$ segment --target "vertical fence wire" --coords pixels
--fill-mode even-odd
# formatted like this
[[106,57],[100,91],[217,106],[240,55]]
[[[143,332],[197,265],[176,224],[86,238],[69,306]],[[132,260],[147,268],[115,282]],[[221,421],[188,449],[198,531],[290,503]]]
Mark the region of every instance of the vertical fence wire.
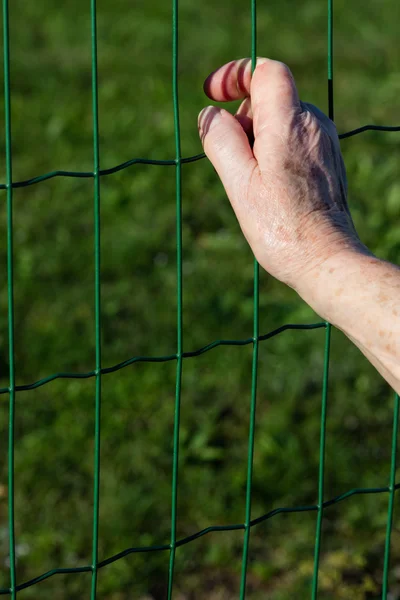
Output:
[[389,496],[386,531],[384,558],[382,593],[382,600],[386,600],[388,593],[388,579],[390,563],[391,535],[392,531],[394,507],[395,493],[396,464],[397,452],[397,438],[399,419],[399,395],[395,393],[394,406],[393,431],[392,436],[391,462],[390,473]]
[[333,84],[333,0],[328,0],[328,55],[327,59],[328,75],[328,115],[331,120],[334,121],[334,107]]
[[328,387],[329,363],[330,353],[331,325],[326,323],[325,349],[324,354],[323,388],[322,395],[321,420],[320,429],[319,473],[318,482],[318,510],[316,530],[316,536],[314,556],[314,567],[312,585],[312,600],[316,599],[318,595],[319,562],[321,545],[323,512],[325,457],[326,420],[327,409]]
[[97,11],[96,0],[91,0],[91,37],[92,71],[92,100],[94,171],[94,249],[95,319],[95,361],[96,365],[95,376],[95,405],[94,462],[93,515],[92,565],[91,600],[95,600],[97,591],[98,553],[99,510],[100,478],[100,440],[101,418],[101,268],[100,245],[100,178],[99,139],[98,98],[97,36]]
[[[252,481],[253,473],[253,463],[255,436],[256,403],[257,393],[258,364],[259,342],[259,266],[256,260],[254,260],[253,310],[253,342],[252,375],[249,432],[247,466],[246,500],[245,511],[245,525],[242,559],[240,594],[240,600],[244,600],[246,595],[246,585],[250,538],[251,526]],[[257,58],[257,31],[256,8],[256,0],[251,0],[251,62],[252,72],[255,71]]]
[[14,446],[15,416],[15,371],[14,348],[14,298],[13,231],[13,199],[12,176],[12,149],[11,126],[10,57],[9,12],[8,0],[3,0],[3,34],[4,56],[4,90],[5,112],[5,137],[6,159],[7,221],[7,280],[8,302],[8,332],[9,354],[9,420],[8,443],[8,511],[9,545],[10,577],[10,590],[12,600],[16,599],[16,571],[15,538],[14,495]]
[[180,414],[183,356],[183,338],[182,305],[183,299],[182,276],[182,189],[181,185],[182,177],[180,129],[178,87],[178,0],[172,0],[172,35],[173,39],[172,50],[172,88],[175,144],[176,204],[176,246],[177,296],[177,357],[175,403],[174,415],[173,450],[172,479],[170,555],[168,578],[168,600],[171,600],[172,596],[176,549],[176,534],[178,486],[179,449]]
[[[12,151],[11,117],[9,0],[3,0],[4,90],[6,171],[7,217],[7,275],[9,366],[8,505],[10,588],[0,592],[10,594],[12,600],[17,599],[15,539],[14,490],[15,403],[16,397],[14,343],[14,277]],[[100,481],[101,380],[101,270],[100,241],[101,231],[100,208],[100,163],[99,140],[97,39],[97,13],[96,0],[91,0],[91,34],[94,191],[94,260],[95,314],[95,407],[92,564],[84,569],[92,571],[91,590],[91,600],[96,600],[97,591]],[[176,549],[180,416],[183,358],[183,293],[182,270],[182,166],[178,87],[178,10],[179,0],[172,0],[172,91],[175,145],[176,259],[177,287],[177,334],[176,373],[172,466],[170,555],[168,575],[168,600],[172,599]],[[254,260],[253,312],[253,337],[252,374],[247,465],[246,500],[240,590],[240,600],[245,600],[251,526],[252,485],[257,389],[259,340],[259,264]],[[327,412],[331,327],[330,323],[325,323],[326,332],[325,339],[319,459],[318,490],[318,510],[316,528],[312,585],[312,600],[317,600],[320,552],[321,548],[324,494],[326,422]],[[394,403],[393,429],[392,438],[389,492],[383,572],[382,599],[387,599],[391,543],[396,485],[397,437],[400,413],[400,398],[396,393]],[[328,112],[330,119],[334,121],[333,66],[333,0],[328,0]],[[251,63],[253,72],[256,65],[257,37],[256,14],[256,0],[251,0]]]
[[[318,487],[318,508],[314,556],[314,566],[312,584],[312,600],[316,600],[318,596],[318,587],[319,563],[321,548],[324,493],[325,457],[326,421],[328,394],[328,383],[331,333],[331,325],[326,322],[323,383],[321,410],[319,464]],[[328,0],[328,26],[327,37],[328,47],[327,60],[328,82],[328,113],[330,120],[334,120],[333,72],[333,0]]]

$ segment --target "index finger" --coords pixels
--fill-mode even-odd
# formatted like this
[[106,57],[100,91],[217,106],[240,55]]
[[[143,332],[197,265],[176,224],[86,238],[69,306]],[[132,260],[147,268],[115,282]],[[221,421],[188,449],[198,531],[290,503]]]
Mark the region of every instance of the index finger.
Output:
[[292,117],[294,112],[301,112],[302,108],[294,80],[289,68],[284,63],[266,58],[257,58],[256,68],[252,76],[251,59],[247,58],[229,62],[209,75],[204,84],[204,91],[212,99],[216,101],[229,101],[236,100],[251,96],[251,103],[254,116],[254,132],[256,136],[271,119],[279,121],[288,117]]
[[208,76],[204,83],[204,91],[209,98],[215,101],[231,101],[241,99],[250,95],[250,89],[252,73],[251,72],[251,58],[232,61],[219,68]]

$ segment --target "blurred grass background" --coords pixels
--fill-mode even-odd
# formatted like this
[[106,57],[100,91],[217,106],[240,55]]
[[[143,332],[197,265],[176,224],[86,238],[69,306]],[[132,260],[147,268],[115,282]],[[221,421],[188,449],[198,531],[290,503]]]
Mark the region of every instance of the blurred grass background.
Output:
[[[15,191],[16,383],[28,383],[56,372],[94,369],[93,180],[58,178]],[[91,562],[94,408],[94,380],[58,380],[35,390],[16,395],[16,526],[17,578],[20,583],[52,568],[80,566]],[[101,179],[102,235],[103,366],[109,366],[135,355],[173,354],[176,350],[175,168],[138,165]],[[13,0],[10,9],[14,181],[58,169],[92,171],[90,5],[79,0],[28,2]],[[169,543],[170,501],[175,362],[160,364],[139,364],[103,377],[100,543],[100,560],[131,546]],[[222,347],[184,362],[179,484],[178,538],[209,526],[243,522],[245,491],[251,367],[251,347]],[[171,6],[160,0],[98,0],[100,134],[101,168],[107,168],[134,157],[174,158],[171,88]],[[289,331],[261,344],[252,514],[254,518],[276,507],[316,503],[324,331]],[[183,166],[184,350],[194,350],[216,339],[249,338],[252,334],[252,258],[212,166],[205,160]],[[355,487],[380,487],[388,484],[394,394],[343,334],[333,332],[327,435],[326,499]],[[368,123],[398,125],[400,84],[398,30],[400,6],[397,0],[335,0],[335,109],[339,133]],[[250,54],[250,3],[237,0],[181,0],[179,77],[183,156],[201,152],[196,125],[198,111],[207,103],[201,84],[208,73],[224,62]],[[380,598],[388,495],[354,496],[325,511],[320,576],[320,597],[327,600]],[[362,240],[380,257],[398,262],[400,246],[400,134],[369,132],[342,142],[349,182],[349,202]],[[288,62],[294,73],[303,99],[327,110],[326,59],[326,4],[316,0],[258,1],[258,54]],[[279,600],[310,597],[316,513],[280,514],[252,529],[247,598]],[[177,550],[175,600],[230,600],[238,597],[243,531],[210,534]],[[163,600],[166,596],[168,552],[131,555],[99,571],[99,600]],[[291,291],[262,272],[260,330],[263,334],[285,323],[315,322],[320,319]],[[0,587],[9,586],[7,508],[7,439],[8,397],[0,396]],[[56,576],[17,594],[20,599],[77,600],[89,598],[90,574]],[[0,386],[8,386],[5,191],[0,199]],[[390,587],[393,600],[400,597],[400,527],[395,513]],[[0,139],[0,179],[5,182],[4,135]],[[0,120],[4,132],[4,109],[1,97]]]

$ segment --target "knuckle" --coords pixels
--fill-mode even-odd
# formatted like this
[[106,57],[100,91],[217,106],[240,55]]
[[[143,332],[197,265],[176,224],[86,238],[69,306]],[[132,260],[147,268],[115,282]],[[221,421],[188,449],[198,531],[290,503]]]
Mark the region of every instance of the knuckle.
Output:
[[292,75],[290,68],[284,63],[280,61],[276,61],[276,68],[277,74],[278,74],[283,77],[287,77],[291,79],[293,78]]
[[292,82],[293,80],[293,76],[291,71],[289,67],[283,62],[270,59],[262,59],[256,67],[266,70],[264,71],[269,71],[269,75],[280,78],[286,79]]
[[288,86],[293,87],[294,79],[290,68],[284,63],[276,60],[273,69],[274,75],[277,80],[282,88],[287,88]]

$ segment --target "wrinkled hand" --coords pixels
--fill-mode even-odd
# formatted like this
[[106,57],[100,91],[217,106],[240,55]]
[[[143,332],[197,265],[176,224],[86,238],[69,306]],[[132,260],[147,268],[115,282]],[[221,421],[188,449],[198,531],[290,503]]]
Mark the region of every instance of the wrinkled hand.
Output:
[[224,110],[210,105],[199,114],[199,130],[204,150],[221,179],[243,231],[258,261],[270,274],[296,289],[302,283],[302,279],[334,255],[363,248],[355,230],[346,200],[347,187],[345,170],[335,126],[318,108],[300,101],[292,74],[285,64],[260,57],[252,77],[250,59],[245,59],[228,63],[210,75],[204,85],[205,93],[214,101],[244,100],[235,116]]

